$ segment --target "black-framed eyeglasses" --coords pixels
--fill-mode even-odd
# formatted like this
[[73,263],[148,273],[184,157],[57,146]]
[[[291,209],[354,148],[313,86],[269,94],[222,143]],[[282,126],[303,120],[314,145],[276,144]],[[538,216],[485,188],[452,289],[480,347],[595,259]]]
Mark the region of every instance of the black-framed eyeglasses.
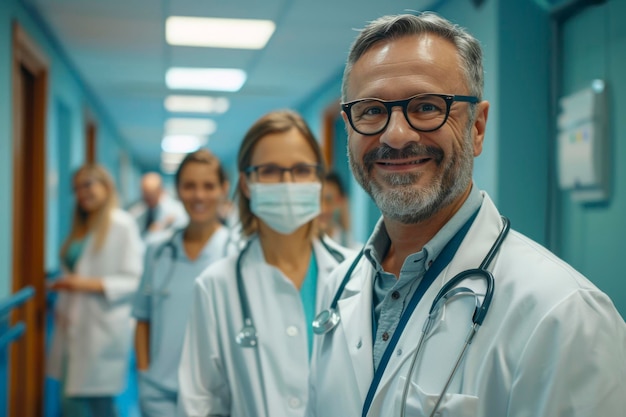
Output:
[[367,98],[341,104],[350,124],[355,131],[363,135],[376,135],[385,130],[389,122],[393,107],[400,106],[409,125],[414,129],[421,132],[431,132],[437,130],[446,123],[453,101],[466,102],[474,104],[479,102],[478,98],[474,96],[439,94],[420,94],[403,100],[387,101],[371,98]]
[[258,182],[271,183],[275,183],[282,182],[286,172],[290,173],[293,182],[312,182],[321,180],[322,168],[319,164],[311,164],[299,163],[287,168],[271,163],[253,166],[246,168],[244,172],[248,175],[255,173]]

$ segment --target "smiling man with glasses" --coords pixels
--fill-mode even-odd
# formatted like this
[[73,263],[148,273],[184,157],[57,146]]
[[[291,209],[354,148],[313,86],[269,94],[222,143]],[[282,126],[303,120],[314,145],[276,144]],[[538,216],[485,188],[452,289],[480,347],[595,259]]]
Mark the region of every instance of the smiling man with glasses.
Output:
[[501,216],[489,196],[472,182],[474,158],[481,154],[490,104],[483,97],[483,69],[480,43],[466,31],[433,13],[381,17],[361,31],[351,49],[344,73],[341,108],[348,136],[348,154],[352,172],[383,214],[361,253],[336,268],[322,297],[324,308],[314,323],[316,333],[308,411],[308,417],[351,416],[373,417],[434,416],[477,417],[620,416],[626,408],[624,385],[626,378],[626,325],[609,298],[586,278],[544,248],[515,231],[507,235],[509,222]]

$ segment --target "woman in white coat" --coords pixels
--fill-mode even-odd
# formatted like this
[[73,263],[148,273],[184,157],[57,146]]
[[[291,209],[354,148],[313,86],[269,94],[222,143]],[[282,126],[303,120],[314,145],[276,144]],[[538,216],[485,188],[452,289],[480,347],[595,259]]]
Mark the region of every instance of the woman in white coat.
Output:
[[[243,141],[238,154],[239,184],[237,196],[243,233],[250,239],[240,254],[218,261],[207,269],[196,281],[192,311],[186,335],[179,371],[179,410],[185,416],[275,417],[303,417],[308,394],[308,376],[312,337],[311,323],[319,306],[318,288],[323,286],[330,271],[348,254],[347,250],[329,240],[317,239],[316,218],[320,211],[323,158],[316,140],[301,117],[292,111],[277,111],[262,117],[250,128]],[[240,334],[245,322],[246,332]]]
[[135,220],[124,211],[118,209],[114,183],[107,171],[99,165],[89,164],[80,168],[74,175],[73,184],[76,200],[75,212],[71,230],[61,250],[62,263],[65,275],[51,284],[50,289],[59,292],[55,306],[55,321],[53,339],[48,361],[48,372],[50,376],[63,382],[63,396],[61,404],[63,416],[79,417],[84,416],[103,417],[118,416],[113,399],[125,386],[131,345],[133,325],[130,314],[131,299],[137,288],[142,270],[143,246]]
[[205,148],[186,155],[175,174],[176,190],[189,219],[189,224],[183,229],[174,232],[172,236],[164,237],[148,246],[143,277],[134,302],[133,314],[138,321],[135,336],[135,347],[139,377],[139,397],[142,417],[173,417],[176,413],[176,401],[178,389],[177,374],[185,329],[191,306],[194,279],[210,264],[234,251],[235,247],[230,245],[229,230],[219,222],[218,208],[228,194],[228,182],[220,161]]

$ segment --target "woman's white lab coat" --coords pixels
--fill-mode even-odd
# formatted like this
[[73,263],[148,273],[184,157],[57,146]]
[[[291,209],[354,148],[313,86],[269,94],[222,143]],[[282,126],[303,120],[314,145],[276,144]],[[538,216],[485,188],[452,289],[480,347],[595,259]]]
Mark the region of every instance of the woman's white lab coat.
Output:
[[[490,309],[482,326],[478,331],[438,411],[440,416],[477,417],[619,416],[626,409],[626,325],[609,299],[584,277],[538,244],[511,230],[490,269],[495,277],[495,291]],[[312,371],[312,389],[307,416],[360,416],[373,375],[371,310],[373,267],[362,257],[338,304],[342,321],[333,333],[316,337]],[[392,355],[372,402],[368,416],[399,416],[402,395],[410,363],[417,346],[424,321],[437,291],[456,274],[467,269],[477,268],[500,232],[502,225],[499,213],[486,194],[479,214],[453,260],[433,283],[412,315]],[[474,297],[464,297],[449,302],[437,326],[423,346],[410,383],[406,412],[406,416],[429,415],[454,365],[468,332],[474,307]],[[333,283],[324,294],[325,305],[330,305],[334,292],[351,263],[347,261],[332,274]],[[484,295],[484,287],[479,280],[467,280],[462,284]]]
[[[258,348],[246,348],[239,346],[235,340],[243,325],[242,309],[237,289],[236,270],[237,255],[215,262],[196,280],[192,313],[188,324],[179,371],[179,414],[194,417],[200,416],[261,417],[290,417],[303,416],[308,394],[309,358],[306,321],[298,288],[276,268],[265,262],[259,240],[254,237],[242,258],[242,277],[258,339]],[[319,290],[325,283],[330,271],[339,264],[318,240],[313,246],[318,268],[316,307],[319,311]],[[327,245],[346,256],[353,253],[327,239]]]
[[110,228],[102,248],[96,252],[93,236],[88,236],[82,253],[77,261],[75,273],[87,277],[98,277],[103,280],[104,294],[77,292],[60,292],[55,303],[55,328],[48,360],[48,373],[52,378],[61,379],[65,360],[65,395],[70,396],[108,396],[118,394],[125,386],[134,322],[130,316],[132,298],[138,286],[142,270],[143,247],[137,225],[132,217],[124,211],[117,209],[112,212]]

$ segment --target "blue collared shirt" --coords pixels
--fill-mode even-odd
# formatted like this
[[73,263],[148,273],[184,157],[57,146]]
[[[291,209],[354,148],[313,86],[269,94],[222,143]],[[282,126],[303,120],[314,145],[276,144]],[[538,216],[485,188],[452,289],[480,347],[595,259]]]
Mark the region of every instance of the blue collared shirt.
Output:
[[375,271],[372,306],[375,333],[373,351],[374,369],[377,368],[387,346],[387,341],[391,339],[406,305],[428,269],[446,245],[471,216],[481,207],[483,196],[474,185],[468,197],[461,207],[431,240],[427,242],[421,250],[408,256],[405,260],[401,269],[399,277],[384,270],[382,266],[382,262],[389,249],[391,242],[382,219],[377,224],[370,238],[365,246],[364,254],[371,263]]

